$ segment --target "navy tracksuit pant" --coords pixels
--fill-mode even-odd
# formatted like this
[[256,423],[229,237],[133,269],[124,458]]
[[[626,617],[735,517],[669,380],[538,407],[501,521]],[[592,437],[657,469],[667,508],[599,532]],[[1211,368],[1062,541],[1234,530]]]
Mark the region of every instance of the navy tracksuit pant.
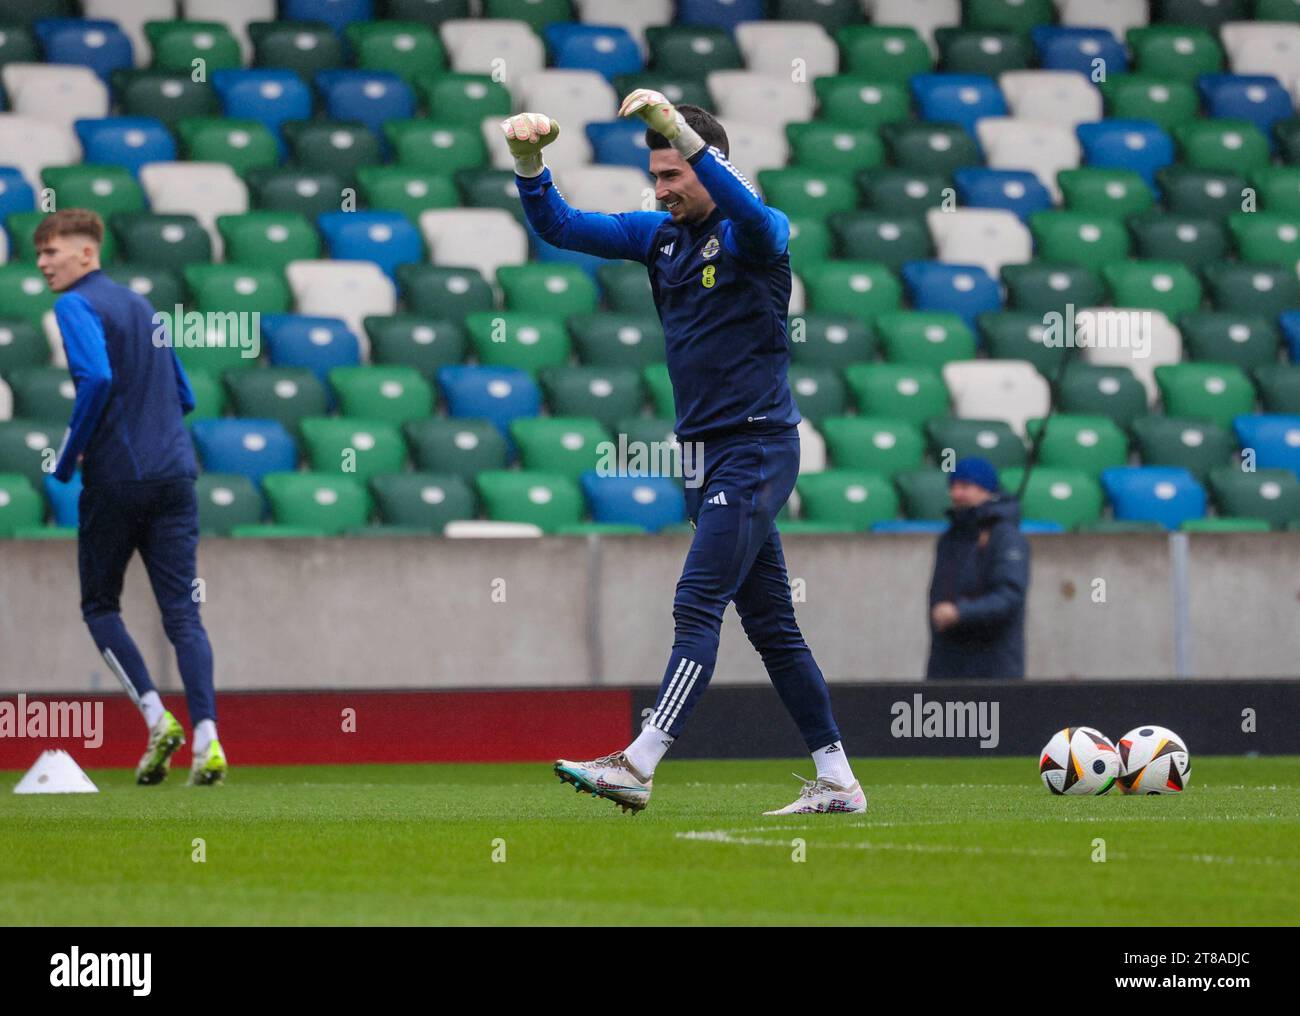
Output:
[[120,612],[120,598],[126,569],[134,553],[139,550],[161,613],[164,629],[176,652],[178,667],[185,689],[191,726],[215,716],[212,651],[200,618],[195,582],[199,525],[194,479],[184,478],[104,484],[83,487],[79,502],[79,566],[83,615],[98,650],[136,699],[155,688],[140,654],[123,623]]
[[780,539],[774,519],[794,488],[799,466],[799,438],[795,428],[774,435],[732,435],[703,442],[702,484],[686,488],[687,513],[696,528],[674,600],[675,639],[650,724],[676,738],[713,674],[724,610],[734,599],[744,630],[761,656],[771,680],[811,752],[840,740],[832,715],[827,685],[797,625]]

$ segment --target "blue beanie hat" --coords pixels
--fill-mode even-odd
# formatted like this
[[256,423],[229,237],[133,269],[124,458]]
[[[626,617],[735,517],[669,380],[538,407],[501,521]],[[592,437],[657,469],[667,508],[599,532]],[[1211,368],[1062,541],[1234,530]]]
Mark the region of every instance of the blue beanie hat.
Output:
[[959,460],[949,478],[949,486],[955,481],[962,481],[976,484],[990,492],[995,493],[1001,491],[996,470],[992,464],[982,457],[966,457]]

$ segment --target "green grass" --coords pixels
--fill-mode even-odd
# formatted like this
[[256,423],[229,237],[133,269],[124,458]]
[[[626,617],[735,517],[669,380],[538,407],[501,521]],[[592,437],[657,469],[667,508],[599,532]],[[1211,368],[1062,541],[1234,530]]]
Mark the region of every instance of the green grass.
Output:
[[[808,768],[807,761],[665,762],[650,808],[636,817],[561,785],[544,765],[440,765],[235,768],[224,788],[186,788],[180,770],[158,788],[135,788],[127,770],[92,771],[99,795],[0,797],[0,924],[621,924],[1293,924],[1300,909],[1300,757],[1195,759],[1190,789],[1179,797],[1059,798],[1044,791],[1031,759],[859,760],[855,769],[871,797],[868,815],[763,818],[761,811],[793,800],[799,786],[787,773]],[[806,860],[792,861],[794,838],[806,842]],[[1096,838],[1105,839],[1106,863],[1093,862]],[[206,862],[192,861],[196,837],[205,841]],[[506,861],[493,863],[494,840],[504,840]]]

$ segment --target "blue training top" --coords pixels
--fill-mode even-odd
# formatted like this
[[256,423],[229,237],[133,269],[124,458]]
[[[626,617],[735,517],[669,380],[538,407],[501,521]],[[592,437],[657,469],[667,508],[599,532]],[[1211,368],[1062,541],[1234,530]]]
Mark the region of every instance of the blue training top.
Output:
[[153,308],[143,297],[96,270],[80,278],[53,304],[77,394],[72,417],[55,470],[55,478],[67,482],[76,470],[78,456],[85,453],[82,472],[84,485],[197,476],[195,454],[182,417],[196,406],[187,377],[171,345],[154,345]]
[[525,213],[536,234],[552,245],[612,259],[634,260],[646,265],[665,336],[667,365],[675,397],[677,436],[685,441],[735,432],[766,433],[787,430],[801,420],[787,380],[789,353],[786,322],[792,283],[788,252],[789,222],[783,212],[767,207],[743,175],[710,145],[688,160],[717,207],[703,222],[674,224],[668,212],[633,212],[610,215],[577,211],[564,202],[547,169],[533,178],[515,176]]

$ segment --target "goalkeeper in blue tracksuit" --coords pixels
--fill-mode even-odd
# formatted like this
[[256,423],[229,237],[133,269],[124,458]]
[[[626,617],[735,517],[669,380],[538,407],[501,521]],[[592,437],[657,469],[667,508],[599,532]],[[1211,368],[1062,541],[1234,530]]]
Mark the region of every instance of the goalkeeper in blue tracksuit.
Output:
[[190,783],[201,786],[222,782],[228,766],[217,735],[212,652],[194,596],[198,534],[194,452],[182,415],[194,408],[194,398],[184,371],[169,344],[156,342],[152,308],[144,298],[106,276],[98,264],[104,225],[96,213],[83,209],[65,209],[45,217],[34,233],[39,269],[58,298],[53,306],[77,393],[69,428],[54,468],[54,479],[69,482],[80,463],[83,483],[79,501],[78,548],[82,615],[99,652],[143,715],[149,734],[148,746],[135,772],[138,784],[156,784],[166,778],[170,756],[184,743],[183,728],[161,701],[138,650],[123,624],[119,604],[126,568],[137,550],[141,555],[178,661],[194,737]]
[[674,600],[675,638],[653,714],[631,745],[611,755],[586,762],[558,761],[555,770],[564,781],[638,812],[649,800],[654,769],[682,730],[713,673],[724,610],[734,600],[743,625],[814,758],[817,778],[806,781],[797,801],[771,814],[864,811],[867,801],[850,768],[830,709],[829,689],[796,623],[775,517],[793,489],[799,466],[798,413],[787,380],[789,349],[785,325],[792,282],[787,247],[790,226],[784,214],[765,205],[745,178],[728,161],[726,132],[708,112],[688,105],[676,109],[659,93],[641,88],[625,98],[619,115],[643,118],[657,198],[668,211],[605,215],[578,211],[566,205],[542,160],[542,148],[559,136],[559,125],[542,114],[520,113],[501,125],[516,161],[517,184],[529,222],[541,238],[557,247],[645,263],[665,335],[667,364],[674,391],[677,439],[702,449],[701,484],[686,487],[687,512],[696,529]]

